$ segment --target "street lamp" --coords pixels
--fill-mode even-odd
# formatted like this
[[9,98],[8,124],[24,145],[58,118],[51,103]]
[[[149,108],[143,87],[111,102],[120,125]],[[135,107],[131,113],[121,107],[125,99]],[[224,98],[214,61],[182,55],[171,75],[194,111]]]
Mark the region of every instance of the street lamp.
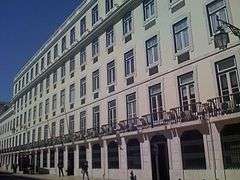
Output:
[[220,24],[220,21],[222,25],[225,25],[223,26],[219,26],[218,28],[219,32],[214,35],[214,39],[215,47],[218,47],[220,49],[226,49],[227,47],[228,42],[229,44],[229,38],[228,34],[224,29],[225,26],[229,28],[233,34],[239,38],[240,41],[240,29],[229,23],[220,19],[219,19],[218,15],[216,18],[219,24]]

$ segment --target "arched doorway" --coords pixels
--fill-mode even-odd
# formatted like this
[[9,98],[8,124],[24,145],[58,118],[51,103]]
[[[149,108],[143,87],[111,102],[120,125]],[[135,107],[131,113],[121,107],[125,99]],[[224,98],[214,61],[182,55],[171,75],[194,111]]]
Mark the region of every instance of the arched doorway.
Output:
[[151,155],[152,173],[152,180],[168,180],[170,179],[169,174],[169,163],[168,154],[167,139],[162,135],[155,135],[155,136],[151,138],[150,144],[151,148]]
[[117,142],[113,141],[111,141],[108,145],[108,168],[111,169],[118,169],[119,167],[119,159],[118,146]]
[[222,129],[221,134],[222,149],[224,166],[225,169],[239,169],[240,167],[240,123],[237,124],[227,125]]
[[67,172],[68,176],[73,175],[74,175],[74,154],[75,146],[69,146],[68,149],[68,171]]
[[94,144],[92,147],[92,168],[95,169],[101,169],[101,148],[100,144]]
[[204,147],[203,136],[198,130],[191,130],[189,131],[185,131],[181,136],[181,149],[182,153],[183,169],[206,169],[206,164]]
[[128,139],[127,146],[127,163],[128,169],[141,169],[141,156],[140,143],[138,139],[130,139],[129,141]]

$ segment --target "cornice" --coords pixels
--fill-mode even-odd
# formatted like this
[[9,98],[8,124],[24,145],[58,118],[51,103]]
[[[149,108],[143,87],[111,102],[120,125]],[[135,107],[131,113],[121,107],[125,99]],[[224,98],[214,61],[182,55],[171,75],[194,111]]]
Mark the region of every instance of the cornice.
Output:
[[93,39],[94,39],[104,33],[109,25],[115,24],[121,20],[123,15],[128,11],[133,9],[138,6],[141,2],[141,0],[128,0],[130,1],[125,1],[113,12],[105,18],[104,18],[100,24],[91,31],[84,37],[82,38],[78,41],[61,56],[58,60],[53,63],[42,73],[32,81],[18,93],[13,98],[10,103],[14,103],[15,100],[24,95],[26,91],[30,90],[31,88],[32,87],[36,85],[40,82],[55,69],[68,60],[73,55],[78,53],[81,48],[81,46],[85,46],[91,43]]
[[31,68],[33,64],[43,56],[52,46],[53,45],[61,38],[63,34],[67,32],[76,21],[92,6],[97,0],[83,0],[83,1],[73,12],[64,22],[52,35],[42,46],[33,56],[20,70],[16,75],[14,79],[14,82],[18,81],[25,72]]

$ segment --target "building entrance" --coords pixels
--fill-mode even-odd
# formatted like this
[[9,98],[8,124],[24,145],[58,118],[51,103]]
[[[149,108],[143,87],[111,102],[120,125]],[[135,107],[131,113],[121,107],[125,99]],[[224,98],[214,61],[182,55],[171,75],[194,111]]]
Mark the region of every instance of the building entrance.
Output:
[[68,176],[73,175],[74,175],[74,147],[68,147],[68,171],[67,172]]
[[170,179],[169,174],[169,166],[168,153],[167,140],[164,136],[160,135],[157,135],[153,137],[150,142],[151,146],[151,154],[152,172],[152,180],[168,180]]

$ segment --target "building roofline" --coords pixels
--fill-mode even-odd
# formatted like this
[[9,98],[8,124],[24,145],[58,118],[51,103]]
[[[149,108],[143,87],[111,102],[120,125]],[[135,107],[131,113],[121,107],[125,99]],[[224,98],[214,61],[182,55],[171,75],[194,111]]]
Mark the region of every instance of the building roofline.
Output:
[[67,29],[69,28],[67,27],[79,13],[83,13],[86,6],[92,1],[97,1],[95,0],[83,0],[80,4],[67,18],[57,29],[48,39],[33,56],[32,56],[30,60],[26,62],[22,68],[18,71],[14,78],[14,82],[18,80],[22,75],[29,67],[33,63],[37,60],[38,60],[39,56],[41,56],[44,52],[45,51],[51,46],[51,43],[57,40],[58,40],[58,36]]

